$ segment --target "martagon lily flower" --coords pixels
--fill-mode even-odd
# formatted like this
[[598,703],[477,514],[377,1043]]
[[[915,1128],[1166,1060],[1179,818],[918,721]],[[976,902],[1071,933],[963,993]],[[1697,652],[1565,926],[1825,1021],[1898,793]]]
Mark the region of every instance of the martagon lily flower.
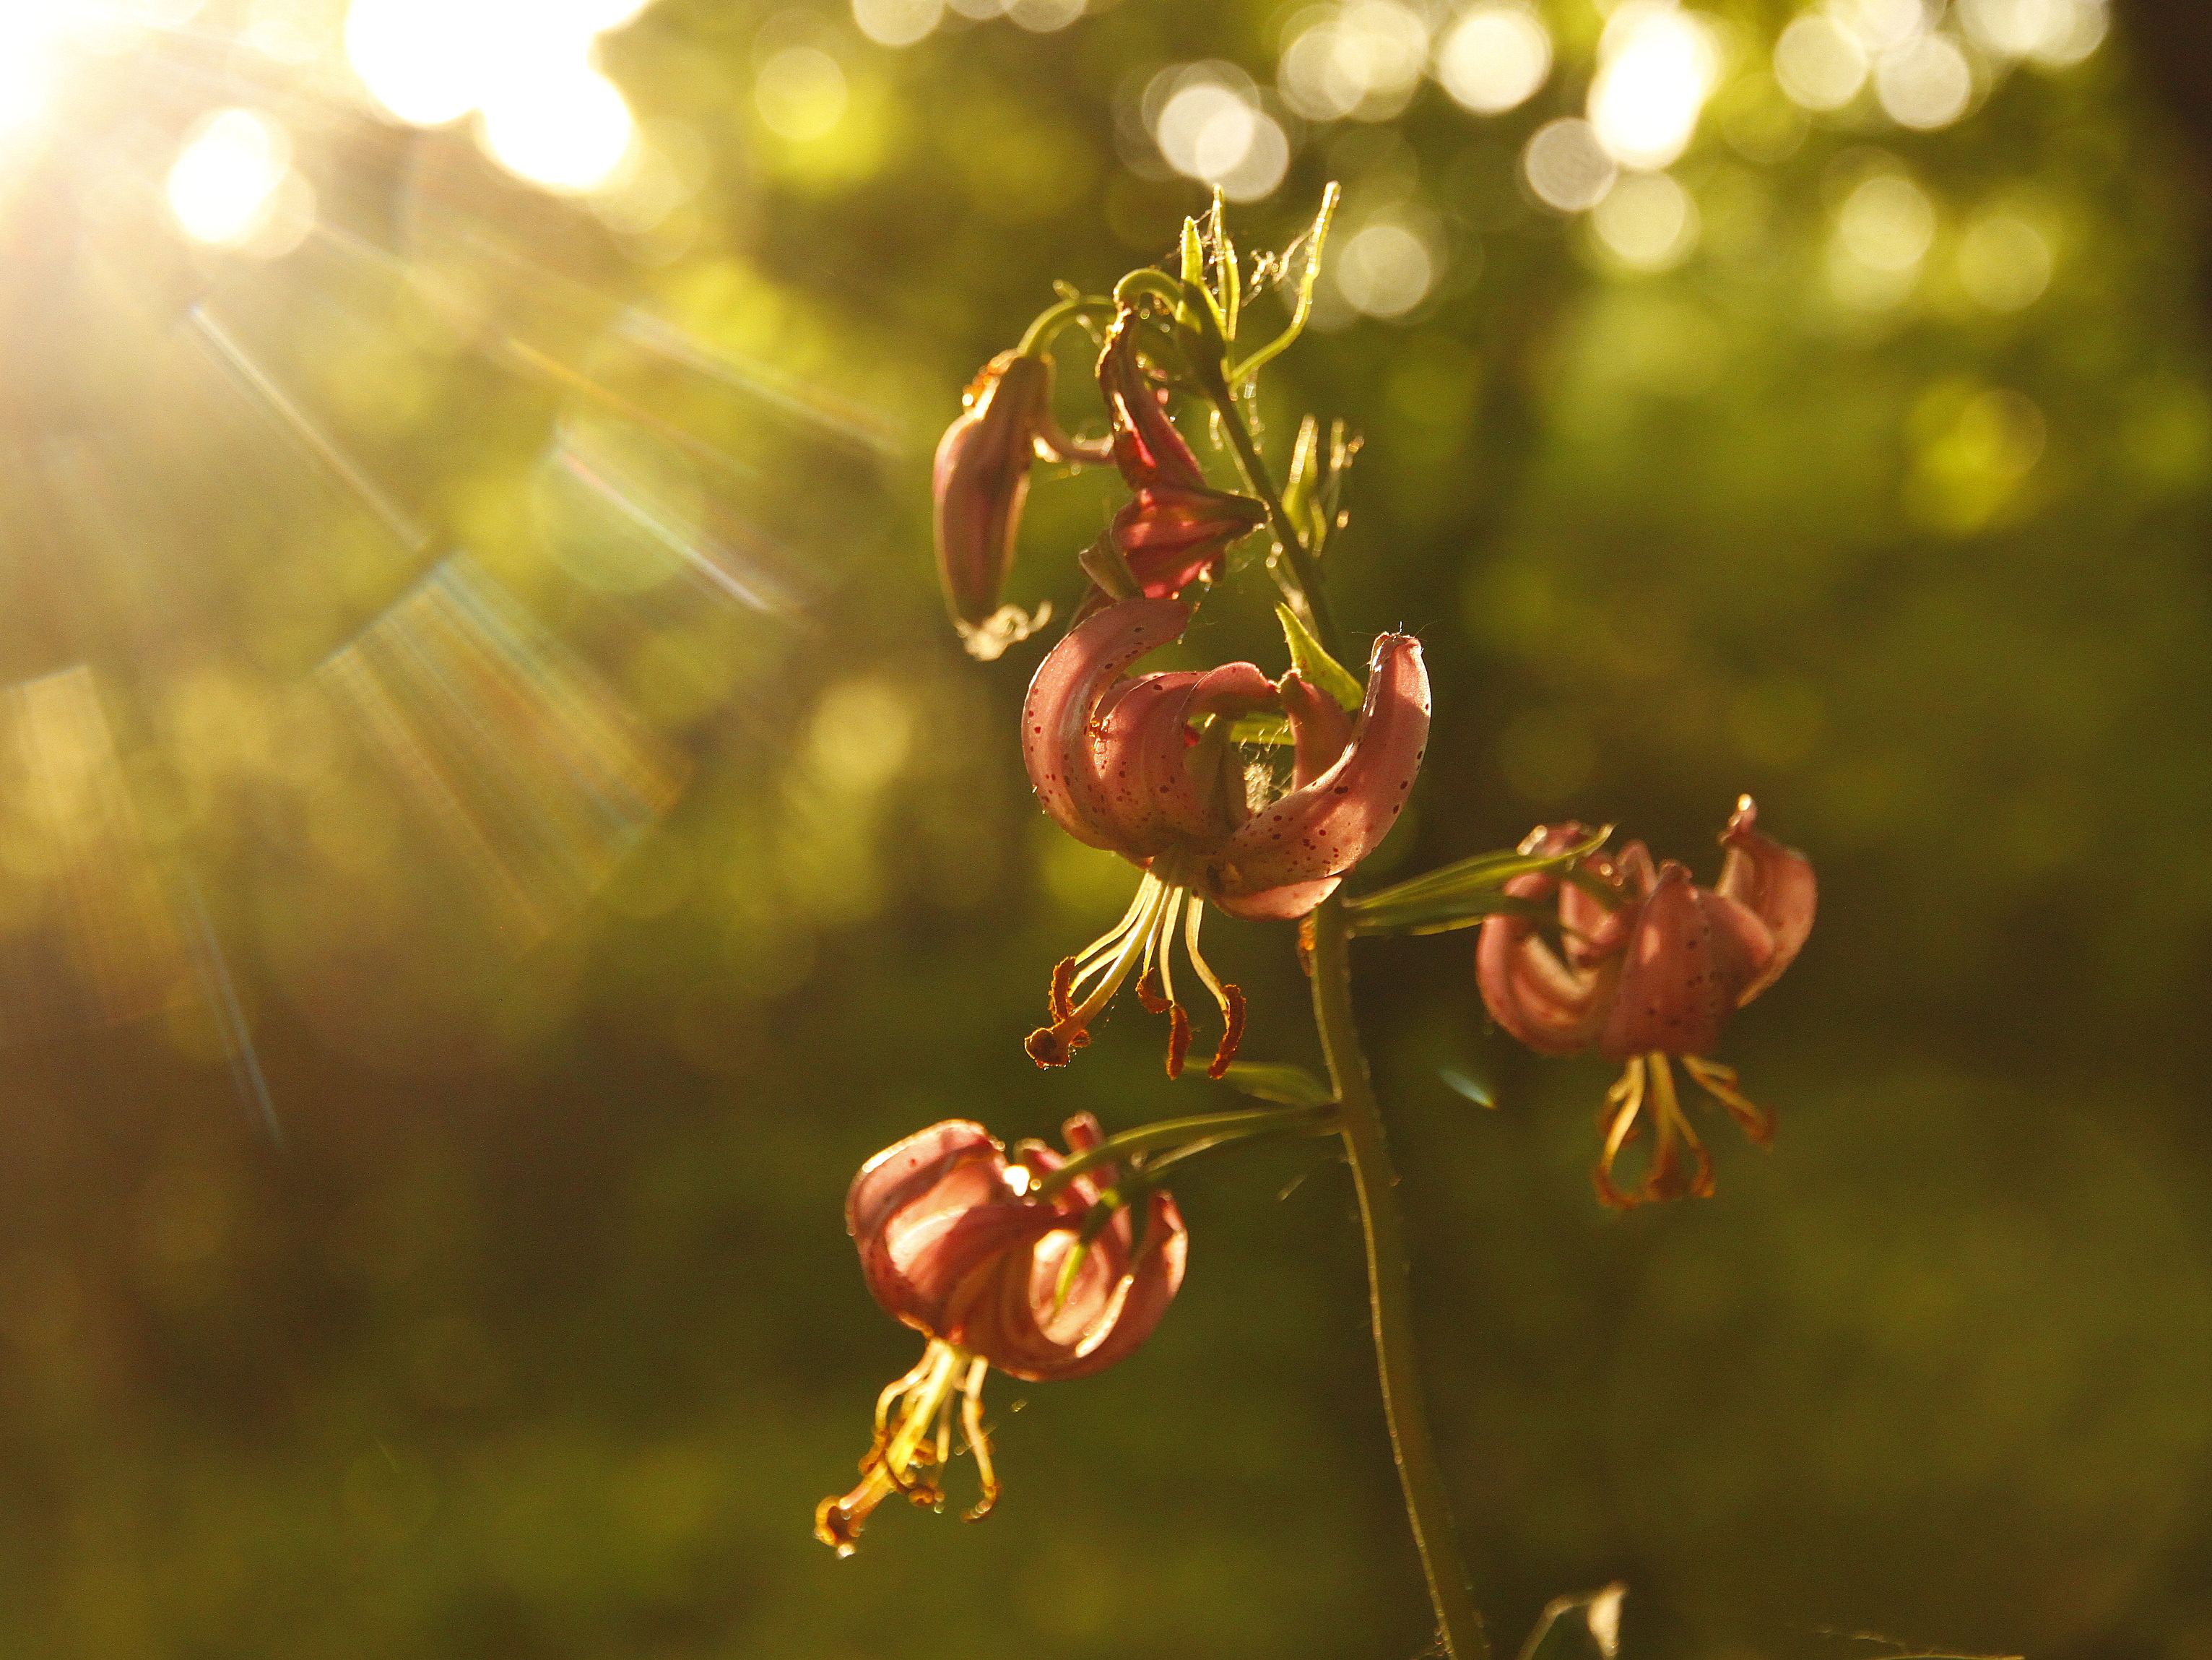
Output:
[[[1631,842],[1617,858],[1591,857],[1573,875],[1530,874],[1506,884],[1509,897],[1538,903],[1556,897],[1560,950],[1553,951],[1526,914],[1496,914],[1483,922],[1477,956],[1479,985],[1491,1015],[1514,1037],[1544,1055],[1564,1055],[1591,1049],[1625,1066],[1599,1116],[1604,1147],[1594,1177],[1601,1201],[1614,1208],[1712,1191],[1711,1158],[1681,1109],[1669,1057],[1726,1109],[1755,1145],[1765,1146],[1772,1135],[1773,1116],[1740,1092],[1735,1072],[1709,1059],[1732,1014],[1771,987],[1796,957],[1813,926],[1818,893],[1811,861],[1757,830],[1755,803],[1742,796],[1720,840],[1729,852],[1714,888],[1696,886],[1686,867],[1671,860],[1656,866],[1643,842]],[[1618,1154],[1638,1135],[1648,1109],[1656,1140],[1641,1182],[1624,1192],[1613,1176]],[[1587,839],[1582,825],[1539,826],[1522,845],[1522,852],[1558,854]]]
[[935,542],[940,579],[956,627],[970,654],[989,661],[1046,621],[1048,611],[1032,617],[1000,601],[1013,562],[1032,459],[1100,462],[1109,458],[1103,446],[1078,442],[1061,431],[1051,411],[1054,365],[1048,356],[1008,350],[990,361],[965,391],[963,410],[944,433],[934,456],[933,479]]
[[[1095,1373],[1127,1356],[1149,1336],[1182,1284],[1188,1249],[1184,1223],[1170,1194],[1152,1190],[1139,1233],[1129,1208],[1103,1198],[1122,1177],[1111,1162],[1085,1169],[1041,1201],[1036,1188],[1065,1161],[1037,1142],[1020,1145],[1015,1163],[980,1124],[949,1120],[921,1131],[869,1159],[850,1187],[846,1212],[869,1289],[885,1310],[928,1339],[919,1364],[884,1391],[876,1405],[874,1439],[854,1489],[817,1507],[815,1535],[842,1556],[852,1554],[868,1515],[895,1493],[927,1509],[942,1507],[940,1477],[951,1456],[954,1416],[977,1463],[981,1499],[968,1519],[988,1514],[1000,1493],[981,1416],[981,1385],[992,1366],[1029,1382],[1061,1381]],[[1086,1113],[1063,1127],[1069,1152],[1080,1155],[1101,1143],[1100,1126]]]
[[[1429,687],[1419,642],[1405,635],[1382,635],[1375,642],[1363,706],[1355,719],[1294,671],[1273,682],[1249,661],[1206,670],[1127,676],[1137,660],[1179,637],[1191,613],[1180,600],[1135,598],[1106,607],[1070,630],[1039,666],[1023,712],[1024,761],[1039,802],[1064,830],[1090,846],[1117,853],[1145,873],[1132,904],[1115,927],[1054,970],[1049,993],[1051,1023],[1030,1035],[1026,1050],[1041,1067],[1065,1066],[1088,1041],[1090,1027],[1133,970],[1140,1001],[1171,1019],[1166,1070],[1179,1076],[1190,1040],[1190,1024],[1175,990],[1170,952],[1179,922],[1188,960],[1221,1012],[1224,1030],[1208,1073],[1219,1078],[1235,1056],[1245,1018],[1243,993],[1215,975],[1199,949],[1202,917],[1208,903],[1243,919],[1292,920],[1310,912],[1383,840],[1406,803],[1425,750],[1430,715]],[[1286,788],[1264,763],[1249,766],[1231,730],[1237,717],[1261,713],[1286,716],[1296,742]]]
[[1109,329],[1098,363],[1098,381],[1111,420],[1113,457],[1134,496],[1116,514],[1110,532],[1140,591],[1150,598],[1174,597],[1200,579],[1214,576],[1229,547],[1262,523],[1267,511],[1259,501],[1210,486],[1194,454],[1165,410],[1161,391],[1146,374],[1137,355],[1133,313],[1124,309]]

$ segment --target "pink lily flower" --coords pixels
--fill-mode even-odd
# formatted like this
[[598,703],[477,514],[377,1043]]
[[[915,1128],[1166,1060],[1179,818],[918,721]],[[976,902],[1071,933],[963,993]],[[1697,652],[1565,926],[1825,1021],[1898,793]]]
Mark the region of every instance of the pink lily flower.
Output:
[[1210,486],[1195,457],[1163,406],[1161,391],[1146,374],[1137,356],[1132,313],[1124,310],[1110,328],[1098,364],[1098,380],[1111,420],[1113,455],[1134,496],[1113,520],[1112,535],[1140,589],[1148,598],[1174,597],[1196,581],[1215,576],[1229,547],[1265,521],[1266,509],[1258,501]]
[[[1133,903],[1117,925],[1054,969],[1049,994],[1051,1024],[1030,1034],[1026,1050],[1041,1067],[1065,1066],[1087,1041],[1091,1026],[1133,970],[1140,1001],[1171,1018],[1167,1072],[1179,1076],[1190,1038],[1189,1023],[1175,991],[1170,948],[1179,921],[1188,960],[1218,1006],[1224,1028],[1208,1075],[1223,1075],[1241,1040],[1245,1004],[1241,989],[1218,978],[1199,949],[1203,913],[1209,903],[1244,919],[1293,920],[1311,912],[1383,840],[1406,803],[1425,750],[1430,713],[1428,682],[1418,642],[1389,634],[1376,640],[1363,706],[1356,719],[1292,671],[1273,683],[1249,661],[1205,670],[1127,676],[1136,660],[1181,635],[1191,607],[1171,598],[1136,598],[1105,607],[1071,629],[1037,669],[1022,714],[1024,762],[1039,802],[1066,831],[1087,845],[1117,853],[1145,873]],[[1295,739],[1288,785],[1279,786],[1263,763],[1249,764],[1231,733],[1237,718],[1258,712],[1286,715]]]
[[[1030,1195],[1064,1160],[1042,1143],[1023,1143],[1015,1163],[980,1124],[949,1120],[921,1131],[869,1159],[849,1189],[846,1213],[870,1290],[882,1308],[928,1339],[920,1363],[883,1392],[876,1406],[874,1438],[855,1488],[818,1506],[815,1535],[842,1556],[852,1554],[868,1515],[894,1493],[933,1510],[944,1502],[939,1478],[950,1460],[955,1414],[978,1467],[981,1498],[968,1519],[986,1515],[1000,1494],[981,1415],[981,1386],[991,1366],[1029,1382],[1058,1381],[1093,1374],[1127,1356],[1149,1336],[1181,1286],[1187,1262],[1187,1230],[1171,1195],[1151,1191],[1140,1237],[1127,1207],[1116,1204],[1101,1228],[1091,1213],[1122,1178],[1114,1164],[1093,1165],[1041,1201]],[[1067,1121],[1063,1131],[1071,1155],[1097,1146],[1103,1137],[1096,1119],[1086,1113]]]
[[[1599,1118],[1604,1148],[1594,1177],[1601,1201],[1613,1208],[1712,1191],[1711,1158],[1681,1109],[1668,1059],[1680,1057],[1688,1075],[1726,1109],[1756,1146],[1771,1140],[1773,1116],[1739,1091],[1735,1071],[1707,1059],[1733,1014],[1778,981],[1803,946],[1814,921],[1818,891],[1811,861],[1757,830],[1755,803],[1742,796],[1720,840],[1729,851],[1715,887],[1696,886],[1686,867],[1671,860],[1656,866],[1643,842],[1631,842],[1616,859],[1595,856],[1579,867],[1587,886],[1553,873],[1521,877],[1505,885],[1508,896],[1533,902],[1557,898],[1560,947],[1555,951],[1526,915],[1495,915],[1483,921],[1477,954],[1478,980],[1487,1009],[1503,1028],[1540,1054],[1563,1055],[1591,1050],[1626,1066]],[[1616,1157],[1638,1134],[1647,1107],[1655,1128],[1655,1144],[1641,1182],[1625,1192],[1613,1181]],[[1582,825],[1539,826],[1521,846],[1525,852],[1558,854],[1588,837]]]
[[1033,618],[1000,600],[1014,560],[1032,459],[1100,462],[1109,458],[1103,446],[1073,441],[1061,431],[1051,411],[1054,367],[1050,357],[1008,351],[991,359],[965,392],[962,413],[948,426],[935,452],[933,475],[935,545],[941,582],[957,629],[970,654],[988,661],[1043,623],[1047,611]]

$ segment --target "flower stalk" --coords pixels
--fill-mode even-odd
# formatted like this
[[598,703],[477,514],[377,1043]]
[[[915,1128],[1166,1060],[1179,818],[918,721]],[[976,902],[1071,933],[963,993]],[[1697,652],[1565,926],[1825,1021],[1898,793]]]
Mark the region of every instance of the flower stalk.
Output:
[[[1490,1660],[1487,1638],[1468,1583],[1420,1379],[1405,1229],[1382,1114],[1360,1041],[1352,991],[1348,947],[1352,931],[1341,896],[1333,894],[1311,914],[1310,988],[1315,1018],[1336,1103],[1337,1123],[1352,1177],[1360,1214],[1379,1383],[1401,1491],[1431,1597],[1444,1660]],[[1316,561],[1283,503],[1237,399],[1229,395],[1213,399],[1249,486],[1267,508],[1292,575],[1291,599],[1309,617],[1323,650],[1337,657],[1340,642]]]

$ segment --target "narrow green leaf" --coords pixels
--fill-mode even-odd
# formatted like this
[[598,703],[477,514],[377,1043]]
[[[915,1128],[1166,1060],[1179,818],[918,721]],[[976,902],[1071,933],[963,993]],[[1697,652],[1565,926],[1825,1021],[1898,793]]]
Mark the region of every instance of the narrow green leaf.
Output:
[[1278,604],[1275,609],[1285,638],[1293,668],[1309,682],[1336,701],[1348,711],[1358,711],[1364,702],[1364,691],[1359,681],[1328,654],[1298,617],[1286,605]]
[[1249,1097],[1285,1105],[1316,1107],[1332,1104],[1335,1095],[1325,1081],[1304,1067],[1296,1064],[1237,1061],[1229,1066],[1222,1081]]
[[1559,871],[1598,851],[1612,833],[1608,825],[1573,847],[1549,856],[1506,849],[1473,856],[1352,900],[1346,907],[1357,932],[1366,934],[1400,932],[1429,934],[1472,926],[1488,915],[1518,911],[1534,916],[1539,909],[1508,897],[1502,891],[1506,883],[1520,876]]

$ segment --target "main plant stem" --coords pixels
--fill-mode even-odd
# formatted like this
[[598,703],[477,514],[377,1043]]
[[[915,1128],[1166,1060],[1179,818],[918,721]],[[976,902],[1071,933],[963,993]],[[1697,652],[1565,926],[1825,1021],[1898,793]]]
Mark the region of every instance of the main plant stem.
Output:
[[1358,1034],[1349,974],[1349,927],[1340,900],[1332,897],[1312,916],[1311,990],[1316,1025],[1339,1103],[1339,1126],[1352,1174],[1363,1226],[1374,1340],[1383,1405],[1406,1505],[1448,1660],[1488,1660],[1488,1643],[1468,1586],[1419,1377],[1404,1225],[1382,1117]]
[[[1489,1645],[1468,1585],[1419,1377],[1405,1231],[1382,1116],[1359,1038],[1350,979],[1350,927],[1340,897],[1331,897],[1311,915],[1311,994],[1316,1025],[1337,1102],[1338,1127],[1352,1171],[1361,1217],[1380,1389],[1404,1500],[1434,1610],[1444,1660],[1489,1660]],[[1289,583],[1325,649],[1341,662],[1344,654],[1316,556],[1289,514],[1239,404],[1224,380],[1212,398],[1245,478],[1264,504],[1291,573]]]

